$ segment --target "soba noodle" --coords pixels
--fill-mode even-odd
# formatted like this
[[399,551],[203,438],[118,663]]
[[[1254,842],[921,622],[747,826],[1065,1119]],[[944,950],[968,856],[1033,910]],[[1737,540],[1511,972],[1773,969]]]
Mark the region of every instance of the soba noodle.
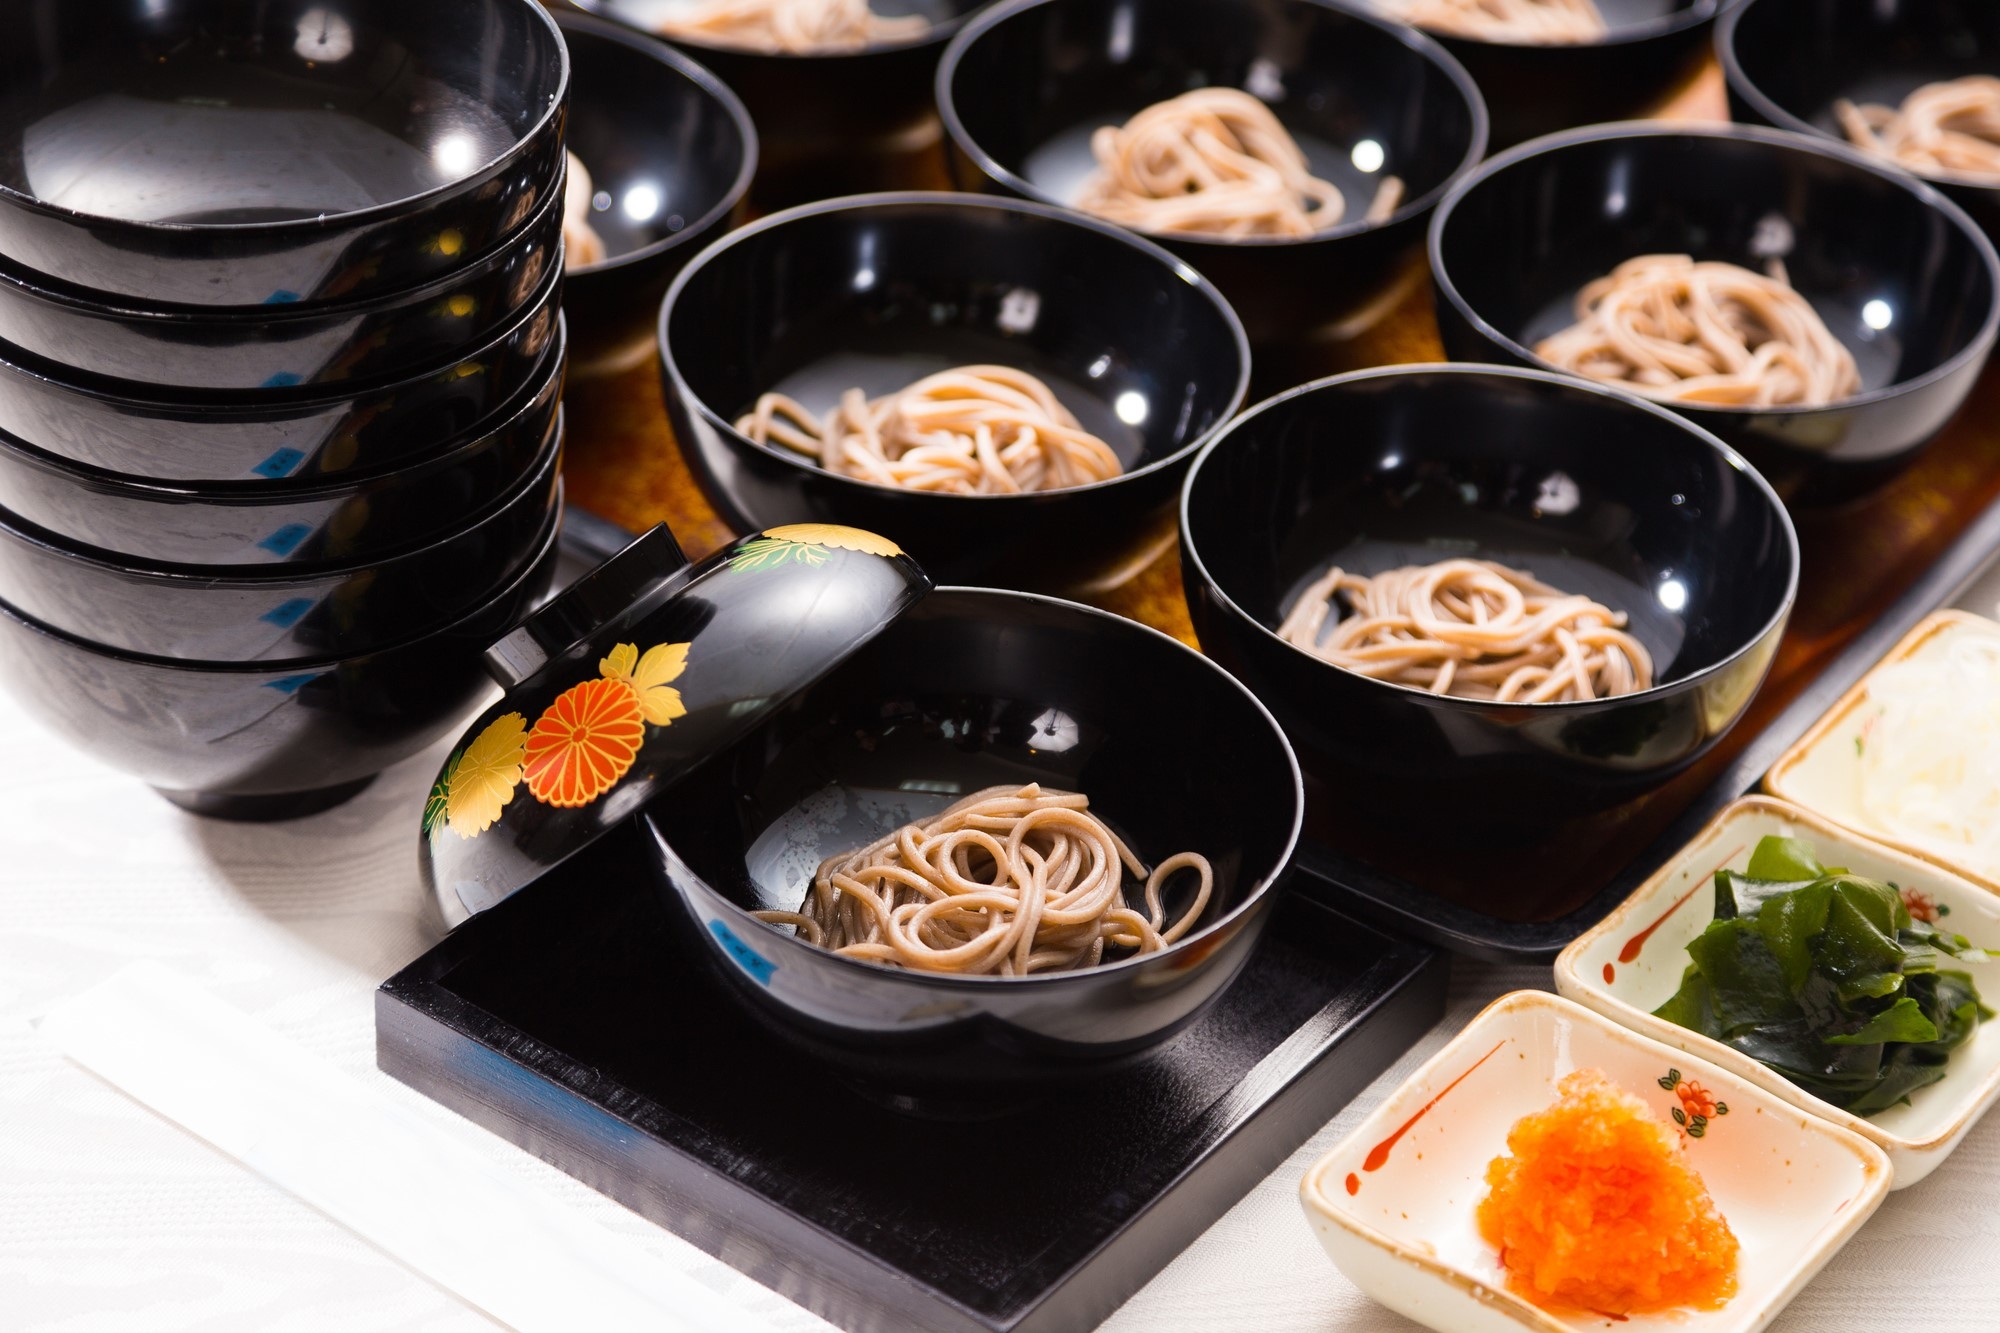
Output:
[[1767,277],[1729,263],[1696,262],[1686,255],[1645,255],[1630,260],[1582,289],[1576,303],[1578,323],[1536,344],[1535,355],[1560,370],[1602,382],[1614,383],[1660,401],[1729,405],[1821,405],[1858,392],[1860,377],[1852,354],[1834,337],[1808,301],[1779,276]]
[[571,151],[567,156],[567,179],[564,203],[563,236],[565,270],[602,261],[608,256],[607,247],[590,222],[595,191],[591,176],[580,159]]
[[1849,139],[1859,148],[1894,159],[1908,169],[1922,175],[1948,177],[1986,185],[2000,184],[2000,77],[1978,75],[1921,85],[1894,108],[1881,104],[1856,104],[1843,98],[1834,104],[1835,113]]
[[[1311,174],[1305,153],[1264,102],[1248,93],[1230,88],[1205,88],[1150,106],[1119,127],[1103,126],[1092,137],[1091,148],[1098,165],[1075,204],[1079,209],[1142,232],[1216,235],[1305,237],[1340,223],[1347,205],[1339,186]],[[1393,175],[1382,180],[1366,215],[1371,222],[1389,217],[1400,203],[1404,183]]]
[[930,21],[921,15],[890,17],[876,14],[865,0],[701,0],[659,26],[661,35],[762,52],[805,55],[856,50],[876,44],[913,40],[930,31]]
[[1119,476],[1123,466],[1105,441],[1083,429],[1044,382],[1028,373],[1004,366],[971,365],[933,374],[899,391],[871,400],[859,389],[850,389],[823,421],[786,394],[766,393],[735,427],[757,443],[775,443],[815,458],[828,470],[857,479],[907,489],[964,494],[1007,494],[1078,486]]
[[1485,41],[1504,43],[1557,45],[1595,42],[1605,37],[1609,29],[1593,0],[1381,0],[1381,8],[1396,20],[1433,31]]
[[[1635,692],[1651,687],[1653,667],[1647,649],[1624,629],[1628,617],[1584,596],[1564,593],[1523,572],[1489,561],[1454,559],[1430,565],[1398,568],[1370,578],[1333,568],[1303,592],[1278,629],[1282,638],[1337,666],[1370,677],[1455,697],[1529,703],[1587,700]],[[1342,619],[1335,614],[1334,599],[1344,598],[1350,613]],[[1339,622],[1326,633],[1330,614]]]
[[[1109,949],[1153,953],[1179,940],[1198,920],[1211,896],[1214,875],[1207,859],[1189,851],[1162,861],[1149,875],[1120,838],[1089,812],[1086,796],[1031,785],[990,787],[966,797],[931,819],[904,826],[863,848],[829,858],[820,865],[799,911],[759,911],[754,915],[771,924],[790,925],[811,944],[871,962],[933,972],[1011,976],[1098,965]],[[1166,924],[1163,885],[1182,868],[1197,871],[1200,885],[1188,909],[1171,925]],[[1144,880],[1144,914],[1126,905],[1123,871]]]

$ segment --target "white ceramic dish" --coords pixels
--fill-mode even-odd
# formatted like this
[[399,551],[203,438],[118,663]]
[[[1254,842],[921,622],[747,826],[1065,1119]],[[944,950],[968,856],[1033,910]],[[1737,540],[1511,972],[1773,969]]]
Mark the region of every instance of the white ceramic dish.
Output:
[[1989,873],[1931,849],[1911,843],[1878,824],[1863,808],[1860,791],[1861,757],[1868,731],[1882,710],[1868,700],[1868,687],[1882,667],[1910,660],[1931,659],[1944,652],[1962,635],[2000,636],[2000,624],[1962,611],[1948,609],[1925,618],[1778,760],[1765,779],[1765,788],[1772,794],[1864,836],[1940,866],[1982,886],[2000,893],[2000,883]]
[[[1865,1139],[1798,1110],[1719,1066],[1624,1029],[1582,1006],[1546,993],[1523,991],[1496,1000],[1304,1177],[1301,1192],[1305,1212],[1333,1261],[1357,1286],[1391,1309],[1447,1333],[1556,1333],[1616,1329],[1624,1333],[1750,1333],[1763,1328],[1865,1221],[1887,1193],[1890,1171],[1882,1152]],[[1680,1100],[1659,1082],[1674,1069],[1728,1106],[1687,1149],[1742,1248],[1738,1294],[1719,1311],[1678,1310],[1626,1318],[1548,1313],[1507,1291],[1497,1253],[1479,1236],[1474,1215],[1489,1161],[1505,1152],[1506,1133],[1519,1118],[1552,1104],[1560,1077],[1584,1066],[1596,1068],[1667,1116]]]
[[[2000,950],[2000,898],[1936,866],[1851,833],[1810,812],[1770,798],[1750,797],[1727,807],[1686,849],[1601,922],[1566,948],[1555,963],[1557,990],[1627,1027],[1715,1063],[1802,1109],[1871,1140],[1888,1153],[1897,1189],[1921,1179],[1943,1160],[2000,1094],[2000,1021],[1981,1024],[1969,1042],[1952,1055],[1944,1080],[1916,1091],[1907,1103],[1866,1118],[1851,1115],[1804,1091],[1751,1058],[1700,1034],[1652,1016],[1676,991],[1687,962],[1686,945],[1714,919],[1713,876],[1721,868],[1743,869],[1758,840],[1767,835],[1797,836],[1812,844],[1822,863],[1924,892],[1950,911],[1939,923],[1984,948]],[[1946,964],[1970,972],[1988,1003],[2000,998],[2000,962]]]

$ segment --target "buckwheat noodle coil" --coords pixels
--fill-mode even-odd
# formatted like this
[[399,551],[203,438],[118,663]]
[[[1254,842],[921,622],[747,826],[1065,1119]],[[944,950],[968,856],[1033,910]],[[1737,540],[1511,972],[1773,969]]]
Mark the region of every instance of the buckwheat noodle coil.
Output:
[[607,247],[590,222],[595,190],[590,174],[582,162],[572,151],[567,155],[567,173],[564,204],[563,235],[565,270],[603,261],[608,255]]
[[876,44],[913,40],[930,31],[930,21],[921,15],[888,17],[874,12],[866,0],[701,0],[658,26],[659,33],[670,38],[692,39],[735,48],[782,54],[810,54],[855,50]]
[[[1166,859],[1148,873],[1116,834],[1089,812],[1086,796],[1032,785],[992,787],[973,793],[932,818],[902,827],[867,846],[823,861],[799,910],[754,912],[765,923],[791,926],[812,945],[870,962],[932,972],[1009,976],[1096,966],[1113,950],[1152,954],[1176,942],[1194,926],[1212,897],[1213,873],[1207,858],[1189,851]],[[1164,885],[1182,869],[1197,872],[1198,886],[1191,905],[1170,925],[1166,921]],[[1144,881],[1144,913],[1126,904],[1124,872]]]
[[1926,84],[1909,94],[1897,108],[1875,103],[1858,104],[1844,98],[1834,103],[1834,112],[1849,140],[1860,148],[1890,158],[1918,174],[1956,178],[1982,184],[2000,184],[2000,77],[1977,75]]
[[859,388],[847,390],[837,407],[821,418],[784,393],[765,393],[734,427],[757,443],[774,443],[817,459],[827,470],[857,479],[906,489],[963,494],[1008,494],[1073,487],[1117,477],[1124,469],[1109,445],[1083,428],[1043,381],[1028,373],[1006,366],[970,365],[936,373],[894,393],[870,400]]
[[1381,8],[1396,20],[1433,31],[1487,41],[1528,44],[1577,44],[1598,41],[1608,33],[1607,25],[1593,0],[1383,0]]
[[[1234,88],[1204,88],[1149,106],[1119,127],[1100,127],[1090,141],[1098,168],[1086,182],[1075,207],[1113,222],[1145,232],[1203,234],[1225,237],[1262,236],[1305,237],[1338,224],[1346,213],[1346,200],[1339,186],[1311,174],[1305,152],[1261,99]],[[1366,215],[1371,222],[1389,217],[1400,203],[1404,187],[1399,177],[1383,178]]]
[[1736,265],[1676,255],[1644,255],[1632,259],[1582,289],[1575,304],[1578,323],[1536,344],[1534,354],[1555,368],[1593,380],[1616,384],[1659,401],[1751,406],[1820,405],[1853,395],[1861,386],[1854,356],[1833,336],[1811,304],[1779,275],[1767,277]]
[[[1455,559],[1428,565],[1397,568],[1370,578],[1333,568],[1304,591],[1279,626],[1279,637],[1333,664],[1365,676],[1455,697],[1522,703],[1564,702],[1611,697],[1650,688],[1654,674],[1649,652],[1626,628],[1627,616],[1582,595],[1566,594],[1525,573],[1491,561]],[[1340,616],[1335,599],[1345,601],[1349,614]]]

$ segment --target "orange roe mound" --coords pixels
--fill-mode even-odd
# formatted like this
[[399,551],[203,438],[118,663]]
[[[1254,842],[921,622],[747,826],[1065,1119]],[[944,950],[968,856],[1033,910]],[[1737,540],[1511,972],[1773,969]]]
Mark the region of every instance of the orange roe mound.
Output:
[[1490,1191],[1477,1208],[1481,1235],[1499,1250],[1511,1290],[1541,1307],[1581,1309],[1614,1316],[1684,1306],[1718,1308],[1735,1293],[1739,1245],[1691,1164],[1679,1136],[1638,1097],[1615,1086],[1599,1070],[1582,1068],[1561,1079],[1556,1104],[1520,1119],[1508,1133],[1509,1154],[1493,1159],[1486,1174]]

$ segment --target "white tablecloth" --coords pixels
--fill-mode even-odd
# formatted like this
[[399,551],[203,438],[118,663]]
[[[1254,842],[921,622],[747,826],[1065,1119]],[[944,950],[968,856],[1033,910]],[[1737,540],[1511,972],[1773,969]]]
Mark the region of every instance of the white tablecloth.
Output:
[[[174,810],[137,783],[66,748],[0,696],[0,1330],[127,1333],[143,1330],[467,1330],[493,1327],[482,1314],[207,1145],[51,1052],[32,1025],[49,1007],[138,959],[161,959],[337,1067],[376,1084],[522,1178],[547,1188],[699,1281],[792,1329],[826,1326],[718,1262],[374,1071],[371,991],[429,945],[419,919],[412,827],[438,751],[402,765],[349,805],[309,820],[260,827],[205,821]],[[1109,1320],[1108,1329],[1265,1333],[1414,1328],[1365,1299],[1325,1260],[1296,1205],[1296,1184],[1305,1167],[1486,1001],[1506,989],[1549,984],[1548,969],[1459,964],[1448,1019]],[[1993,1333],[2000,1319],[2000,1115],[1977,1127],[1944,1168],[1891,1199],[1776,1326],[1789,1331]]]

